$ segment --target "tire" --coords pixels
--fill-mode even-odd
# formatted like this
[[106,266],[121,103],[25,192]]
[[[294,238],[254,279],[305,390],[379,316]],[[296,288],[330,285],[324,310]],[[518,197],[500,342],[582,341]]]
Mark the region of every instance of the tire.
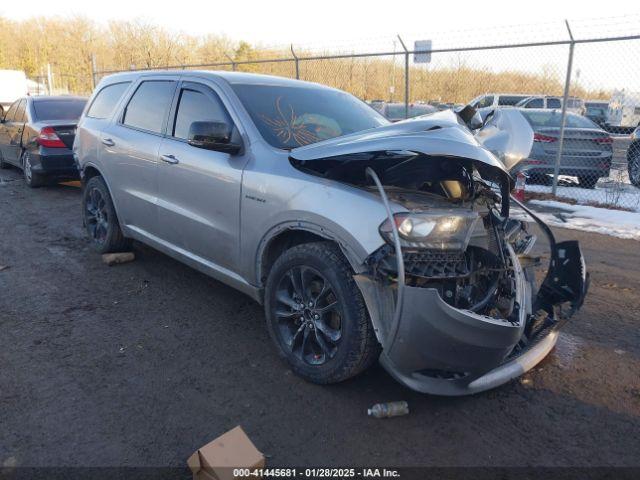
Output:
[[10,165],[9,163],[4,161],[3,156],[1,151],[0,154],[0,169],[6,169],[10,167]]
[[640,188],[640,143],[635,142],[631,144],[631,145],[628,151],[628,171],[630,182],[636,187]]
[[[375,336],[363,298],[353,278],[353,271],[337,246],[329,241],[297,245],[287,250],[276,260],[268,276],[265,292],[265,312],[268,330],[282,358],[286,360],[294,372],[305,380],[319,384],[326,384],[340,382],[361,373],[376,361],[381,351]],[[302,289],[293,287],[294,278],[301,280]],[[306,305],[300,309],[299,296],[301,292]]]
[[82,193],[83,221],[93,247],[100,253],[109,253],[127,250],[130,246],[130,242],[123,234],[119,224],[113,203],[107,187],[101,176],[95,176],[90,179],[85,186]]
[[584,188],[590,189],[594,189],[599,179],[599,176],[595,175],[591,175],[587,176],[578,176],[578,181],[580,186]]
[[530,174],[528,178],[527,179],[527,183],[529,184],[544,185],[546,186],[551,184],[550,178],[547,174],[533,173],[535,174]]
[[28,151],[23,151],[21,158],[21,162],[23,173],[23,177],[26,184],[28,186],[31,188],[37,188],[42,186],[46,183],[45,181],[45,177],[42,176],[33,172],[31,167],[30,154]]

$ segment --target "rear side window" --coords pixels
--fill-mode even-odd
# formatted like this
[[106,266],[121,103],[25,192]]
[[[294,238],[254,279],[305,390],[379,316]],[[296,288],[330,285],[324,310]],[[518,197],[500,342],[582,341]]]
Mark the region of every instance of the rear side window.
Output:
[[92,118],[103,119],[110,117],[115,107],[129,85],[130,82],[111,84],[105,87],[97,94],[90,107],[87,113],[87,116]]
[[6,122],[10,122],[14,121],[15,115],[19,105],[20,103],[20,99],[12,104],[6,114],[5,119]]
[[217,97],[215,102],[206,95],[198,91],[187,89],[183,89],[181,93],[173,132],[173,136],[180,139],[187,139],[189,129],[192,123],[198,121],[202,121],[221,122],[230,124],[231,120],[225,108]]
[[33,109],[35,117],[38,121],[59,120],[78,120],[84,108],[86,101],[82,100],[71,99],[69,100],[36,100],[33,104]]
[[[554,109],[562,108],[561,107],[561,103],[559,99],[555,98],[548,98],[547,101],[547,108]],[[568,101],[568,107],[572,108],[572,105],[570,101]]]
[[21,100],[15,115],[15,120],[16,122],[20,122],[24,121],[25,117],[25,112],[26,100]]
[[514,106],[515,104],[527,97],[517,96],[505,96],[503,95],[498,97],[498,105],[505,106]]
[[129,102],[125,110],[122,124],[155,133],[162,133],[163,127],[173,95],[176,82],[170,81],[146,81],[141,83]]
[[531,100],[526,103],[525,108],[542,108],[544,107],[544,103],[542,98],[536,98]]

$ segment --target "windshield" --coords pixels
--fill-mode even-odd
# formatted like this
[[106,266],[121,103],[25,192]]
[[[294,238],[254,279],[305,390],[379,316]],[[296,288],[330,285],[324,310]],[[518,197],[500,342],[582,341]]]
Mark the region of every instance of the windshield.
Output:
[[[538,110],[534,111],[530,110],[521,110],[521,112],[533,127],[551,127],[560,128],[561,124],[561,113],[554,110]],[[585,117],[571,113],[567,113],[565,125],[568,128],[600,128],[593,122]]]
[[34,101],[33,105],[35,117],[38,121],[61,120],[78,120],[83,110],[87,100],[68,99],[70,100],[40,100]]
[[233,89],[240,99],[264,139],[272,146],[283,149],[290,149],[387,124],[388,121],[368,105],[349,94],[336,90],[303,86],[298,87],[248,84],[231,84]]
[[589,106],[586,110],[586,114],[589,115],[598,116],[598,115],[602,116],[606,115],[607,111],[607,107],[593,106]]

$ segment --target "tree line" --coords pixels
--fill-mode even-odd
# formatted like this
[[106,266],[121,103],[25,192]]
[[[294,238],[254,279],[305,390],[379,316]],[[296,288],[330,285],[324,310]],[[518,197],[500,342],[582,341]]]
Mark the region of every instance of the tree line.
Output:
[[[46,82],[48,65],[53,73],[53,85],[59,90],[88,95],[93,89],[92,57],[98,71],[124,70],[230,62],[237,62],[236,70],[292,77],[296,74],[295,63],[289,50],[278,50],[231,39],[214,33],[200,36],[177,33],[163,27],[139,20],[110,22],[104,25],[84,17],[62,18],[48,18],[36,17],[20,21],[11,20],[0,16],[0,69],[24,70],[28,77]],[[475,66],[466,61],[464,54],[428,66],[410,65],[410,101],[437,101],[463,103],[478,95],[489,91],[560,95],[563,90],[563,75],[549,64],[537,72],[497,71]],[[340,88],[366,100],[378,99],[396,101],[404,101],[404,69],[403,54],[395,56],[314,60],[304,60],[299,63],[299,78]],[[586,98],[608,98],[610,92],[586,90],[575,85],[570,94]],[[242,63],[275,58],[292,58],[290,62]],[[300,57],[313,56],[310,52],[295,52]],[[214,68],[224,70],[232,70],[229,65]]]

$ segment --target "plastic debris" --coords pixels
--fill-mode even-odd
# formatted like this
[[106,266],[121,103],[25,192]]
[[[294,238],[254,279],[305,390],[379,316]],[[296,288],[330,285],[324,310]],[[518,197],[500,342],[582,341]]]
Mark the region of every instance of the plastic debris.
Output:
[[391,402],[376,404],[372,407],[368,409],[368,415],[377,418],[388,418],[392,417],[405,415],[409,414],[409,409],[407,401],[394,401],[396,402]]

